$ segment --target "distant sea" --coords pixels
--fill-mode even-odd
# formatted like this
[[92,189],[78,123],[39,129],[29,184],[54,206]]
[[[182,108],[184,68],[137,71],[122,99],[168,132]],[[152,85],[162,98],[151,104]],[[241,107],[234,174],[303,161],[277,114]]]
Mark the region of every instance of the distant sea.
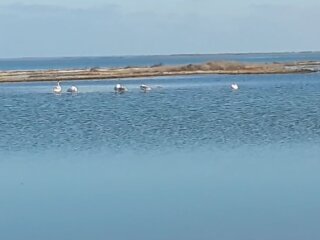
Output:
[[[64,92],[59,95],[52,94],[53,82],[0,84],[0,240],[54,240],[58,239],[79,240],[93,239],[98,240],[169,240],[173,239],[194,240],[249,240],[287,240],[320,239],[319,223],[320,207],[320,73],[284,75],[216,75],[145,78],[120,81],[130,89],[126,94],[114,94],[113,87],[119,81],[101,80],[61,82]],[[196,63],[217,60],[256,62],[272,62],[320,60],[320,53],[302,53],[298,54],[274,54],[177,56],[28,59],[0,60],[1,69],[33,69],[131,66]],[[79,86],[79,94],[68,94],[64,91],[71,85]],[[139,84],[147,84],[153,87],[152,91],[145,93],[139,91]],[[229,85],[235,81],[241,89],[232,92]]]
[[320,52],[306,52],[304,53],[275,53],[261,54],[263,53],[255,54],[218,54],[196,55],[170,55],[148,56],[133,56],[111,57],[82,57],[48,58],[30,58],[0,59],[0,70],[23,70],[58,69],[75,69],[101,67],[117,67],[140,66],[150,66],[159,64],[168,65],[178,65],[202,63],[212,61],[236,61],[252,63],[292,62],[295,61],[319,61],[320,57]]

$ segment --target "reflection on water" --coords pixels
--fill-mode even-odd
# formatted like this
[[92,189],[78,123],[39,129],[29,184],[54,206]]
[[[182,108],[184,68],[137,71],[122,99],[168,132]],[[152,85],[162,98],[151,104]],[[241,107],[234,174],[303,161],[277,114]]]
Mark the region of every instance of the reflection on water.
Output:
[[[291,239],[318,239],[320,235],[318,229],[320,190],[318,186],[319,172],[320,109],[319,105],[320,91],[319,74],[306,75],[246,76],[204,76],[170,79],[140,80],[151,85],[160,85],[164,88],[145,94],[138,91],[139,82],[131,81],[124,82],[131,91],[122,95],[113,94],[112,89],[115,82],[75,82],[81,92],[76,95],[63,94],[58,96],[51,93],[52,83],[0,85],[0,239],[161,239]],[[239,83],[240,91],[232,92],[228,86],[233,82]]]

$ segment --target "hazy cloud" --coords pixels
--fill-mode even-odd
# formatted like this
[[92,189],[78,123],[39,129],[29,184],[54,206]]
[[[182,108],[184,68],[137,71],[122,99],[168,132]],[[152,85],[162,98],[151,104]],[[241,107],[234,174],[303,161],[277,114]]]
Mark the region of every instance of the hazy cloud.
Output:
[[57,5],[37,4],[33,4],[13,3],[15,4],[0,5],[0,13],[12,14],[27,15],[31,15],[35,17],[48,14],[50,15],[55,14],[65,14],[76,13],[80,14],[87,13],[111,13],[120,11],[119,5],[114,4],[104,5],[97,7],[78,7],[76,6],[72,7]]
[[225,3],[216,2],[205,0],[196,3],[191,0],[178,0],[169,2],[165,0],[161,12],[156,8],[138,8],[130,9],[118,4],[113,4],[87,7],[38,4],[20,4],[0,5],[0,27],[2,31],[0,42],[0,57],[40,56],[109,55],[145,54],[190,53],[238,52],[265,51],[319,50],[317,40],[320,36],[320,31],[314,26],[320,19],[316,5],[307,5],[303,7],[296,4],[259,4],[243,5],[236,10],[238,5],[233,6],[229,9],[225,9]]

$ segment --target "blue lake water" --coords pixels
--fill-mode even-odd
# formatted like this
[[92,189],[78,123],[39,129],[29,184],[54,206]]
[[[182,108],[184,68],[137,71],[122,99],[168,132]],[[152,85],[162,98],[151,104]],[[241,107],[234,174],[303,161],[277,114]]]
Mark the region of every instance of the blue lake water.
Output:
[[24,70],[47,69],[76,69],[83,68],[106,67],[116,67],[139,66],[150,66],[160,64],[171,65],[197,64],[212,61],[236,61],[254,63],[290,62],[299,61],[320,61],[320,52],[307,52],[303,53],[280,53],[258,54],[260,53],[252,54],[218,54],[196,55],[170,55],[148,56],[125,56],[103,57],[76,57],[54,58],[44,58],[0,59],[0,70]]
[[[121,80],[130,90],[124,94],[115,94],[112,89],[116,81],[80,81],[62,83],[64,90],[73,83],[79,87],[79,93],[75,95],[66,94],[56,95],[52,93],[53,83],[0,84],[0,239],[66,239],[70,240],[101,239],[187,239],[242,239],[277,240],[320,239],[318,227],[320,211],[320,147],[320,74],[297,75],[248,75],[240,76],[214,75],[129,80]],[[138,88],[141,83],[150,84],[155,89],[148,93],[141,93]],[[229,85],[236,81],[240,87],[240,91],[231,91]]]

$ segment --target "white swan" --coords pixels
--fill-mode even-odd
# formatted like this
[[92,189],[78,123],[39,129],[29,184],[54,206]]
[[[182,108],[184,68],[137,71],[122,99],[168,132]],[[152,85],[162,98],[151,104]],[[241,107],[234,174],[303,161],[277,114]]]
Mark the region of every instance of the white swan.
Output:
[[239,87],[236,83],[232,83],[234,84],[231,84],[231,89],[234,90],[238,90],[239,88]]
[[149,86],[143,84],[140,86],[140,90],[145,92],[150,91],[153,89]]
[[66,90],[68,91],[66,92],[71,93],[77,93],[78,92],[78,88],[76,86],[72,86]]
[[54,87],[53,90],[54,93],[59,94],[62,92],[62,86],[61,88],[60,83],[58,80],[57,84],[58,85]]
[[129,90],[124,86],[120,84],[116,84],[115,88],[114,86],[114,91],[117,93],[123,93]]

